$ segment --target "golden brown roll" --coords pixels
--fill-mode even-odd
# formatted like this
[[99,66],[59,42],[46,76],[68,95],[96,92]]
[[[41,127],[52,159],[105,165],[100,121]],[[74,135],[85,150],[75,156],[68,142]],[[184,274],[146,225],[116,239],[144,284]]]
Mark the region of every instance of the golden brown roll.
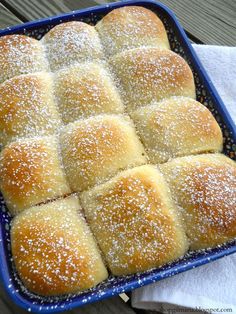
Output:
[[97,23],[96,28],[99,33],[102,43],[103,44],[107,55],[114,55],[122,51],[143,46],[156,46],[160,48],[169,49],[169,44],[165,28],[160,19],[151,11],[145,8],[137,6],[128,6],[116,9],[107,14],[101,21]]
[[146,149],[146,151],[152,163],[161,163],[166,161],[171,158],[199,153],[210,152],[218,152],[222,150],[223,140],[221,129],[211,113],[207,108],[200,103],[190,98],[184,97],[171,97],[153,105],[138,109],[132,113],[132,117],[135,122],[137,130]]
[[70,186],[73,191],[82,191],[111,177],[119,171],[126,168],[146,163],[146,159],[144,149],[137,136],[133,125],[131,121],[128,117],[119,115],[101,115],[72,123],[65,127],[61,134],[60,143],[63,161]]
[[168,98],[172,96],[186,96],[191,98],[195,98],[195,88],[193,75],[189,66],[183,58],[170,50],[161,50],[157,48],[145,48],[143,47],[123,52],[111,58],[110,61],[115,73],[120,81],[121,86],[123,90],[123,98],[127,106],[129,112],[134,110],[142,106],[148,105],[153,102],[162,100],[164,98]]
[[93,63],[85,63],[83,64],[75,65],[57,72],[55,80],[55,93],[57,96],[57,101],[64,123],[72,122],[81,118],[103,113],[122,113],[124,109],[118,92],[108,72],[100,65]]
[[82,22],[76,21],[71,22],[63,23],[56,26],[52,29],[43,37],[42,42],[45,45],[50,65],[52,71],[55,71],[59,69],[73,64],[77,62],[91,61],[101,59],[103,56],[102,48],[98,34],[93,26]]
[[215,246],[223,243],[236,237],[236,163],[227,157],[221,154],[205,154],[201,155],[191,156],[174,159],[170,162],[160,165],[160,169],[169,183],[172,195],[179,209],[182,213],[187,235],[190,240],[190,245],[192,250],[202,249]]
[[154,166],[148,165],[137,167],[123,172],[109,181],[90,190],[82,193],[81,197],[83,210],[85,210],[85,214],[111,271],[115,275],[123,275],[147,270],[162,265],[175,259],[181,256],[186,252],[188,245],[186,237],[172,202],[167,185],[160,172]]
[[0,85],[0,144],[4,145],[17,138],[24,137],[32,137],[38,135],[49,135],[54,133],[61,124],[60,118],[54,101],[52,81],[51,75],[46,72],[23,75],[15,77],[7,81]]
[[18,75],[23,74],[31,73],[41,71],[48,71],[48,63],[44,51],[42,44],[38,40],[22,35],[8,35],[6,36],[0,37],[0,83],[8,79]]
[[13,215],[18,213],[26,208],[57,197],[65,195],[71,192],[66,180],[61,163],[57,141],[53,135],[49,137],[31,139],[23,139],[12,143],[4,148],[0,156],[0,188],[6,202],[8,208]]
[[15,217],[12,222],[11,235],[11,239],[13,259],[20,277],[24,284],[30,291],[44,296],[74,293],[90,288],[107,278],[107,272],[100,255],[92,235],[81,213],[81,210],[76,196],[71,196],[65,199],[62,199],[43,205],[31,207]]

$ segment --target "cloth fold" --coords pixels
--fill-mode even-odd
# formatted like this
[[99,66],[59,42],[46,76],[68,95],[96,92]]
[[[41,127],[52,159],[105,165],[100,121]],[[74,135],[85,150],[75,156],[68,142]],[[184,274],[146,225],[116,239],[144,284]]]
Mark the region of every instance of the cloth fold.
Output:
[[[196,313],[201,310],[204,313],[212,313],[216,314],[222,312],[236,313],[236,253],[211,263],[174,276],[161,281],[135,290],[132,294],[132,306],[138,308],[154,310],[169,314],[174,313]],[[206,70],[212,82],[216,88],[227,109],[236,124],[236,47],[206,46],[208,45],[192,45]]]
[[235,123],[236,123],[236,59],[236,47],[217,46],[201,45],[195,45],[194,43],[193,47],[216,89],[221,98]]

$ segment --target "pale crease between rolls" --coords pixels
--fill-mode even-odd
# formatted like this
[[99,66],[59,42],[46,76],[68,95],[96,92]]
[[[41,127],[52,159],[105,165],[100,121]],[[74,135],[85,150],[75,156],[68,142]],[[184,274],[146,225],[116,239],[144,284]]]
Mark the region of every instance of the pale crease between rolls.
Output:
[[[79,192],[86,217],[103,252],[107,265],[113,274],[120,275],[142,271],[162,265],[184,255],[188,248],[197,249],[216,246],[235,237],[236,196],[235,185],[235,163],[222,155],[200,155],[171,159],[179,156],[209,152],[218,152],[222,150],[222,133],[211,112],[195,100],[195,89],[193,75],[189,66],[183,58],[170,50],[166,31],[160,19],[152,12],[144,8],[130,6],[111,11],[95,27],[78,21],[63,23],[54,27],[40,41],[21,35],[7,36],[0,38],[0,97],[0,141],[5,146],[0,157],[0,186],[9,209],[14,218],[11,231],[13,256],[19,275],[29,290],[42,295],[57,295],[80,291],[94,286],[108,276],[94,241],[82,216],[77,196],[66,196],[73,192]],[[145,164],[167,162],[159,167]],[[128,111],[133,121],[127,116]]]
[[4,146],[8,143],[20,138],[50,135],[57,132],[63,125],[84,118],[104,113],[124,113],[124,107],[118,91],[111,76],[102,64],[90,62],[86,62],[81,64],[61,70],[56,73],[40,72],[24,75],[17,76],[6,81],[0,85],[0,144]]

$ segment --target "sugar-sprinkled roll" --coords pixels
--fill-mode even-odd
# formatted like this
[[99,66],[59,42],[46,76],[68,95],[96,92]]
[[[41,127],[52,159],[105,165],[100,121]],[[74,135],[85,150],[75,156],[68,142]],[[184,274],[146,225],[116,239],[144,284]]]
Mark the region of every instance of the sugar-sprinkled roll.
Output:
[[107,272],[100,255],[92,235],[81,213],[81,210],[76,196],[70,196],[70,197],[30,208],[15,217],[12,222],[11,235],[11,243],[13,259],[20,277],[24,284],[30,291],[43,296],[68,294],[69,293],[75,293],[93,287],[103,280],[107,278]]
[[60,142],[64,166],[70,186],[73,191],[82,191],[113,176],[119,171],[126,168],[146,163],[146,159],[144,149],[135,132],[134,126],[128,117],[120,115],[99,115],[67,125],[61,133]]
[[102,59],[103,55],[102,48],[98,34],[93,26],[87,24],[82,22],[76,21],[71,22],[63,23],[56,26],[52,29],[43,37],[41,41],[45,45],[50,66],[51,70],[55,71],[59,69],[73,64],[77,62],[81,62],[97,60]]
[[113,83],[108,71],[104,69],[101,65],[94,63],[85,63],[66,68],[58,72],[55,77],[55,93],[57,97],[57,101],[64,123],[72,122],[81,118],[103,113],[122,113],[124,109],[118,91]]
[[153,105],[138,109],[132,113],[132,117],[135,122],[137,130],[146,149],[148,155],[152,163],[161,163],[166,161],[171,158],[199,153],[210,152],[218,152],[222,150],[223,140],[221,129],[210,111],[200,103],[190,98],[184,97],[171,97]]
[[0,37],[0,83],[8,79],[18,75],[48,70],[48,64],[42,44],[37,40],[33,38],[22,35],[8,35],[6,36]]
[[102,43],[103,44],[107,55],[114,55],[122,51],[143,46],[155,46],[160,48],[169,49],[169,44],[165,28],[162,22],[155,13],[145,8],[136,6],[126,6],[114,10],[107,14],[101,21],[97,23],[96,28],[99,33]]
[[71,192],[66,180],[60,158],[58,144],[56,139],[53,135],[49,137],[45,137],[32,139],[23,139],[12,143],[4,148],[0,156],[0,188],[6,202],[8,208],[13,215],[18,213],[26,208],[57,197],[65,195]]
[[145,165],[128,170],[123,172],[109,181],[92,189],[82,193],[81,198],[86,217],[96,238],[111,271],[115,275],[123,275],[146,270],[162,265],[175,259],[183,255],[188,248],[188,243],[186,237],[171,199],[167,185],[160,172],[153,166],[149,165]]
[[61,120],[54,101],[53,90],[53,84],[51,75],[45,72],[23,75],[12,78],[6,81],[0,85],[0,144],[4,145],[18,138],[25,137],[31,137],[39,135],[49,135],[54,133],[61,124]]
[[120,82],[123,92],[123,98],[127,106],[129,112],[142,106],[148,105],[154,101],[159,101],[164,98],[168,98],[172,96],[186,96],[191,98],[195,98],[195,88],[193,75],[189,66],[183,58],[170,50],[161,50],[157,48],[137,48],[116,55],[110,59],[111,65]]
[[183,217],[187,236],[189,237],[191,249],[196,250],[215,246],[223,243],[236,237],[236,162],[221,154],[205,154],[203,155],[189,156],[175,159],[160,166],[160,169],[164,175],[169,185],[173,197]]

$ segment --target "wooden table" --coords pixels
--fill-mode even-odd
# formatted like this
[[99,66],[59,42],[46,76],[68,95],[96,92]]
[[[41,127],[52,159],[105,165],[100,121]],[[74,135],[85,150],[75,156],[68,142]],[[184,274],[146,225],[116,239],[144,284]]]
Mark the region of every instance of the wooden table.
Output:
[[[236,0],[162,0],[162,2],[170,7],[175,13],[184,27],[188,36],[193,42],[203,44],[221,45],[236,46]],[[0,28],[4,28],[8,26],[21,23],[78,9],[103,3],[108,1],[74,0],[0,0]],[[133,309],[129,300],[126,304],[119,296],[106,300],[64,313],[85,314],[149,314],[155,312]],[[27,312],[17,307],[6,295],[2,287],[0,285],[0,314],[22,314]]]

